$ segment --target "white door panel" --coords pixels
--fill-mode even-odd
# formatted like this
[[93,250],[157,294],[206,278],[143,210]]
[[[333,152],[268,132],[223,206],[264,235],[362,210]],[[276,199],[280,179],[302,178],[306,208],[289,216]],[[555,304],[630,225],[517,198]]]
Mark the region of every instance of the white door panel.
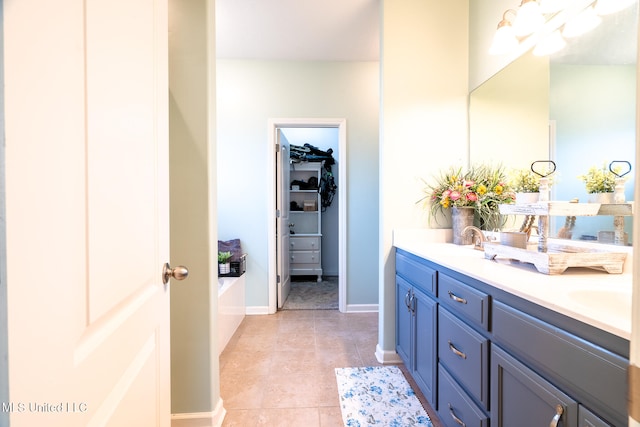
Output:
[[277,200],[276,205],[281,215],[276,219],[277,224],[276,228],[277,266],[277,274],[280,279],[278,283],[277,302],[277,307],[282,308],[289,294],[291,285],[290,278],[289,240],[290,236],[289,225],[289,203],[290,199],[289,186],[290,179],[289,158],[289,143],[282,133],[280,128],[276,128],[276,140],[280,148],[276,156],[276,186]]
[[167,5],[163,0],[102,0],[41,2],[34,0],[4,2],[5,52],[5,118],[7,174],[7,279],[9,338],[9,385],[11,426],[170,426],[169,353],[169,293],[161,278],[163,263],[169,261],[168,210]]

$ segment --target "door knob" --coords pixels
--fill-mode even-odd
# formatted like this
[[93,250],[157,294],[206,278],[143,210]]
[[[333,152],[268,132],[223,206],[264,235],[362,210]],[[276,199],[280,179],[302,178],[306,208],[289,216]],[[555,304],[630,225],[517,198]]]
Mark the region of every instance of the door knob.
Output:
[[169,263],[165,263],[163,269],[162,276],[163,284],[167,284],[171,278],[175,278],[177,280],[183,280],[187,277],[189,273],[188,269],[184,266],[178,266],[172,269]]

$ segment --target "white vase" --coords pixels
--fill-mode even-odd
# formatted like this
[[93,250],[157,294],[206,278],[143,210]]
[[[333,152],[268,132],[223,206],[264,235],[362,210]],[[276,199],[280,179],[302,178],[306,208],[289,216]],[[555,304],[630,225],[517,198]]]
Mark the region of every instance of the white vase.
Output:
[[603,193],[593,193],[589,194],[589,202],[592,203],[609,204],[613,204],[614,202],[614,193],[612,192],[607,192]]
[[527,192],[528,193],[516,193],[515,203],[518,205],[534,203],[538,202],[540,193],[536,192],[535,193],[531,193]]
[[228,261],[227,263],[223,263],[219,264],[219,274],[229,274],[230,272],[230,264]]

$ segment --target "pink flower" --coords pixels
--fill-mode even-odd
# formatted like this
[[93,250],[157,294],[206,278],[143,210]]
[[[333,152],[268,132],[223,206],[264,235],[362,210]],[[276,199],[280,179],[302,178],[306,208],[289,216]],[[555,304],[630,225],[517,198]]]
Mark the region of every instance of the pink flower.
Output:
[[464,186],[468,188],[474,185],[475,183],[475,181],[471,180],[465,180],[464,182]]
[[471,192],[466,195],[466,199],[469,201],[474,201],[474,202],[478,200],[478,197],[476,193]]
[[[459,200],[461,196],[460,192],[459,192],[455,190],[449,192],[449,198],[454,201]],[[449,191],[448,189],[447,191]]]

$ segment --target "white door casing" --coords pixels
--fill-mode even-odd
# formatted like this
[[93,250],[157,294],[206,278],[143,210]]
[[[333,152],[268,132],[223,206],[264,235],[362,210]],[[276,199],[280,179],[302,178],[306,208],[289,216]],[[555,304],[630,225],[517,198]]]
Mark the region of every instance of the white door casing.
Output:
[[167,20],[167,6],[164,0],[101,0],[41,2],[36,0],[4,1],[7,259],[7,285],[9,350],[9,402],[2,408],[10,412],[11,426],[168,426],[170,421],[169,353],[169,291],[161,281],[162,266],[169,258]]
[[338,264],[339,276],[339,309],[342,313],[347,311],[347,297],[346,284],[348,275],[347,266],[347,204],[348,180],[346,171],[347,157],[347,138],[346,119],[340,118],[335,119],[329,118],[282,118],[282,119],[268,119],[268,139],[269,153],[273,153],[268,157],[268,172],[267,183],[271,183],[267,189],[268,193],[269,209],[273,216],[268,223],[268,235],[271,236],[268,243],[269,277],[269,313],[276,313],[278,306],[278,300],[276,239],[272,237],[276,235],[276,181],[271,174],[276,170],[276,151],[271,149],[276,143],[277,129],[281,128],[304,127],[334,127],[339,129],[339,145],[340,159],[339,166],[340,188],[338,192],[339,228],[338,232],[339,246]]
[[280,128],[276,128],[277,153],[276,158],[276,202],[278,214],[276,216],[276,237],[277,263],[278,309],[282,308],[289,294],[291,285],[290,278],[290,266],[289,247],[290,249],[289,210],[290,196],[289,189],[290,177],[289,144],[285,136],[283,136]]

